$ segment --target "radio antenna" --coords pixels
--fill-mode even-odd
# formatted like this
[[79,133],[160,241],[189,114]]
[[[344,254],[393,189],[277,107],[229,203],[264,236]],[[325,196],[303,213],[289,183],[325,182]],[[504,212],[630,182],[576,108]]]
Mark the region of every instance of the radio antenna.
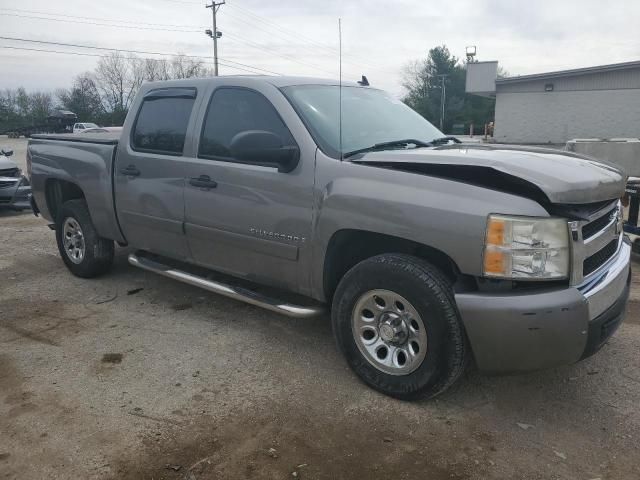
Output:
[[342,129],[342,38],[341,17],[338,20],[339,46],[339,140],[340,156],[340,160],[343,161]]

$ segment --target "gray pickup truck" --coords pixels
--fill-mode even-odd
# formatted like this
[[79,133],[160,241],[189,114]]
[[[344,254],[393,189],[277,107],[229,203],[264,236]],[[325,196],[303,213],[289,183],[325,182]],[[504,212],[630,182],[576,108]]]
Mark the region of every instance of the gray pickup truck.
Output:
[[623,320],[630,284],[630,246],[622,231],[621,198],[626,176],[617,168],[569,152],[461,143],[443,134],[401,102],[382,91],[362,85],[293,77],[223,77],[144,84],[134,101],[121,134],[34,136],[29,143],[27,157],[33,191],[33,208],[53,225],[62,260],[75,276],[92,277],[108,271],[114,256],[114,243],[131,247],[129,262],[135,266],[301,319],[329,309],[337,344],[356,374],[371,387],[397,398],[433,397],[455,383],[472,357],[480,371],[495,373],[522,372],[575,362],[598,351]]

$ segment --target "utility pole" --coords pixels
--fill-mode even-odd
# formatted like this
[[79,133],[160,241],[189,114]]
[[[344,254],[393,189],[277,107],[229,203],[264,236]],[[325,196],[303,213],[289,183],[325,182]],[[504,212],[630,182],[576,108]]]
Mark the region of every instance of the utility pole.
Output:
[[446,85],[445,81],[449,74],[441,74],[436,76],[439,77],[441,81],[441,106],[440,127],[440,131],[444,133],[445,106],[446,98]]
[[212,2],[210,5],[206,5],[206,8],[211,8],[212,12],[212,22],[213,30],[206,30],[205,33],[213,39],[214,51],[214,75],[219,76],[218,65],[217,40],[222,36],[222,32],[217,30],[216,15],[219,8],[226,3],[225,0],[218,2],[212,0]]

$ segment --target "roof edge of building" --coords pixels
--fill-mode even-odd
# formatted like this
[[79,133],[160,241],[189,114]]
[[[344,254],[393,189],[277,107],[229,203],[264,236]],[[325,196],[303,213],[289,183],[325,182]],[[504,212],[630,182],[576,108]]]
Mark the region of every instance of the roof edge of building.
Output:
[[596,66],[558,71],[545,73],[533,74],[510,77],[505,77],[496,79],[496,85],[515,83],[536,80],[550,79],[564,77],[597,73],[601,73],[640,67],[640,59],[639,61],[635,61],[620,63]]

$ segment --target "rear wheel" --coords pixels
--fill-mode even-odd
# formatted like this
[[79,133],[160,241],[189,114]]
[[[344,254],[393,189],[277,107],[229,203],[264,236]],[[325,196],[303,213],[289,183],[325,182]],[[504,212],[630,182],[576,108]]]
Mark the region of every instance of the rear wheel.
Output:
[[427,398],[433,397],[449,388],[462,374],[466,366],[468,355],[468,346],[449,282],[438,269],[421,259],[403,254],[384,254],[365,260],[354,267],[340,281],[333,300],[332,321],[337,343],[355,373],[370,386],[388,395],[402,399]]
[[66,266],[74,275],[85,278],[91,278],[102,274],[108,271],[112,265],[114,254],[114,245],[113,241],[100,237],[94,227],[85,201],[81,199],[64,202],[56,224],[56,238],[60,254]]

